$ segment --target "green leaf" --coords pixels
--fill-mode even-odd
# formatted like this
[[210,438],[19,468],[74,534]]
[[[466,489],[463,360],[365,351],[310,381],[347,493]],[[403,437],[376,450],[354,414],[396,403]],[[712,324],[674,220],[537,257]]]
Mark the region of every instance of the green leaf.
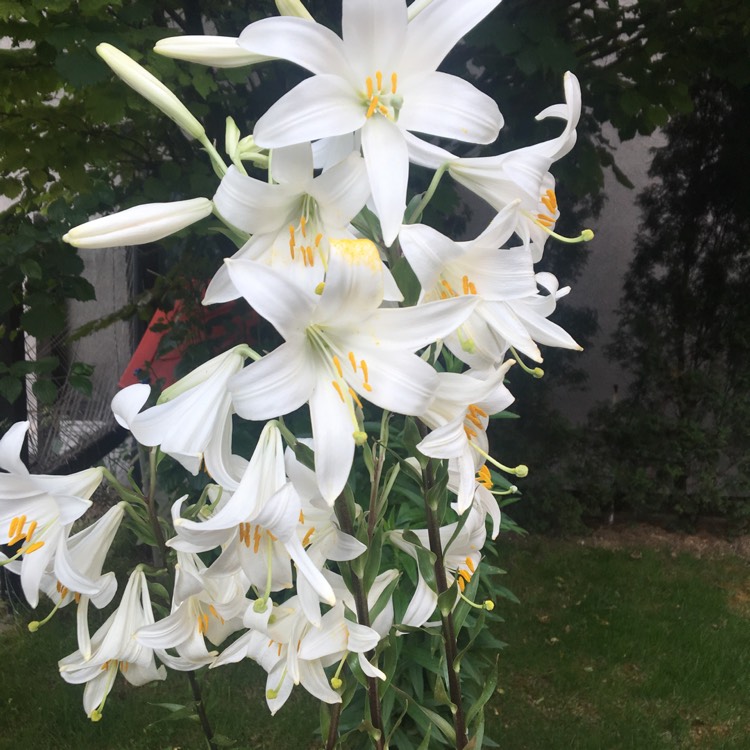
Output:
[[45,405],[50,405],[54,403],[57,397],[58,392],[58,388],[51,380],[45,379],[37,379],[32,385],[32,391],[41,403]]
[[12,405],[21,394],[23,390],[23,380],[9,376],[0,377],[0,395]]

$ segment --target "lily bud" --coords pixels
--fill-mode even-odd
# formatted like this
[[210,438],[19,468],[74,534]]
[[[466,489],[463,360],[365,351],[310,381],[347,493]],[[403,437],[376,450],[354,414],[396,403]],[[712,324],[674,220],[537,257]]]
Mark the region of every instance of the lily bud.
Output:
[[173,92],[144,68],[127,55],[112,45],[104,43],[97,46],[96,50],[99,55],[120,78],[132,88],[153,104],[194,138],[200,139],[205,137],[205,131],[202,125],[189,111]]
[[213,210],[213,202],[206,198],[196,198],[177,202],[145,204],[87,222],[72,229],[62,237],[64,241],[74,246],[82,248],[102,248],[143,244],[159,240],[184,228],[208,216]]
[[280,15],[287,16],[292,16],[302,18],[306,20],[314,21],[313,16],[309,13],[300,0],[276,0],[276,5]]
[[158,41],[154,47],[155,52],[167,57],[219,68],[230,68],[247,66],[272,59],[268,57],[252,53],[238,46],[236,37],[201,35],[186,35],[166,38]]

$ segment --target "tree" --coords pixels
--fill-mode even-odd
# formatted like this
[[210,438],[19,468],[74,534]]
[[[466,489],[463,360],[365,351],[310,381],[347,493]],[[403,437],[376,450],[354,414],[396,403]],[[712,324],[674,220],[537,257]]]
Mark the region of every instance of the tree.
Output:
[[747,495],[750,485],[750,301],[746,292],[750,274],[750,197],[744,187],[750,163],[744,135],[750,109],[749,88],[737,88],[706,75],[694,92],[694,113],[673,119],[665,129],[669,143],[655,153],[650,173],[656,182],[638,197],[644,214],[641,233],[627,277],[619,311],[620,321],[610,352],[634,377],[629,395],[604,417],[604,439],[621,454],[627,450],[632,470],[618,470],[618,491],[631,504],[657,509],[661,506],[692,516],[704,510],[722,509],[729,499]]

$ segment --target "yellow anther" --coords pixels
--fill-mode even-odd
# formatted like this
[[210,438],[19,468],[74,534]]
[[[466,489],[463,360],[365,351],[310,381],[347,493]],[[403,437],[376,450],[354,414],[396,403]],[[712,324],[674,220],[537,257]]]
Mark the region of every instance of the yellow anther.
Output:
[[318,233],[315,238],[314,243],[316,248],[319,248],[321,242],[323,237],[323,233]]
[[382,90],[382,86],[383,76],[382,71],[377,70],[379,71],[376,71],[376,79],[377,89],[379,92]]
[[539,213],[541,214],[537,214],[537,221],[544,226],[549,227],[555,223],[555,219],[544,214]]
[[279,641],[277,648],[277,654],[280,658],[282,650],[282,645]]
[[467,582],[471,581],[471,573],[468,571],[463,569],[459,569],[457,572],[459,576]]
[[360,362],[360,366],[362,370],[364,383],[367,384],[369,379],[368,366],[365,360],[363,358]]
[[300,219],[300,227],[301,233],[303,237],[306,237],[306,224],[307,220],[305,216],[303,214]]
[[305,519],[304,514],[302,510],[300,510],[299,517],[299,523],[303,524],[305,523]]
[[541,197],[540,202],[546,207],[551,214],[554,214],[557,210],[558,205],[557,203],[556,196],[553,190],[549,189]]
[[78,604],[80,603],[81,594],[77,592],[75,593],[74,594],[74,599],[77,605]]
[[257,554],[258,553],[261,539],[260,527],[256,524],[255,531],[253,541],[253,552]]
[[381,105],[378,106],[378,111],[383,115],[387,117],[391,116],[388,110],[385,106],[381,104]]
[[[475,564],[470,556],[465,557],[465,562],[469,571],[473,574],[475,572],[476,568]],[[487,467],[482,467],[485,468]],[[489,474],[489,469],[488,472]]]
[[447,280],[443,279],[441,282],[442,285],[452,297],[457,297],[458,295],[453,289],[450,284]]
[[477,481],[487,489],[492,489],[493,484],[490,471],[486,465],[483,465],[479,470],[476,475]]
[[306,533],[304,537],[303,538],[302,543],[303,547],[306,547],[310,542],[310,540],[315,531],[315,527],[311,527]]
[[396,94],[397,92],[398,81],[398,77],[396,72],[391,73],[391,90],[392,94]]
[[483,426],[481,422],[478,417],[470,413],[466,413],[466,419],[472,423],[476,427],[480,430],[482,430]]
[[470,440],[477,437],[477,433],[472,429],[465,425],[464,426],[464,431],[466,435]]
[[465,295],[469,294],[469,280],[467,275],[464,275],[462,279],[462,286],[463,294]]
[[314,254],[312,246],[308,246],[304,249],[306,250],[307,258],[308,262],[311,267],[314,266],[315,262]]
[[357,369],[357,365],[355,356],[354,356],[353,352],[349,351],[348,356],[349,360],[354,371],[356,373]]
[[463,578],[459,576],[457,580],[458,585],[461,592],[463,593],[465,589],[466,584]]
[[343,377],[343,372],[340,360],[339,359],[335,354],[332,359],[332,360],[340,378]]
[[9,528],[8,535],[10,539],[16,536],[16,532],[20,524],[21,528],[25,520],[25,516],[20,517],[14,517],[11,522]]
[[30,541],[37,526],[37,522],[36,521],[32,521],[29,525],[29,527],[26,533],[25,537],[27,541]]
[[350,387],[348,389],[349,394],[360,409],[363,409],[363,406],[359,398],[354,390]]
[[43,541],[39,541],[32,544],[28,547],[23,550],[23,554],[30,554],[44,546],[45,542]]
[[337,392],[341,400],[341,401],[345,403],[345,400],[343,392],[340,385],[337,381],[332,381],[333,386]]
[[278,538],[273,534],[269,531],[267,530],[266,532],[270,539],[275,542],[276,541],[278,541]]
[[373,97],[374,92],[373,81],[371,77],[367,77],[366,79],[367,97],[370,101]]
[[475,404],[471,404],[469,407],[469,411],[472,415],[476,416],[478,415],[485,418],[489,416],[487,412],[480,407]]
[[379,97],[374,95],[371,99],[370,104],[366,113],[366,118],[371,118],[375,112],[378,107],[379,101]]
[[474,283],[473,282],[469,282],[469,289],[468,293],[474,295],[478,294],[477,293],[476,287]]

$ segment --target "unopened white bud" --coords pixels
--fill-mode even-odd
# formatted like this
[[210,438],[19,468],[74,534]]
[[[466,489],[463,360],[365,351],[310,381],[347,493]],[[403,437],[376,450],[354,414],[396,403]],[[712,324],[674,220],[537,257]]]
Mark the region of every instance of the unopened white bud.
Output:
[[138,63],[117,48],[106,43],[97,46],[96,50],[99,55],[120,78],[132,88],[153,104],[177,124],[192,136],[198,139],[205,137],[205,130],[201,124],[171,90]]
[[169,37],[158,41],[154,47],[154,51],[163,56],[219,68],[231,68],[247,66],[272,59],[266,56],[252,53],[238,46],[238,39],[234,37],[204,35]]
[[64,241],[76,247],[92,249],[136,245],[157,241],[182,229],[208,216],[213,210],[213,202],[206,198],[196,198],[182,201],[146,204],[93,220],[72,229],[62,237]]

